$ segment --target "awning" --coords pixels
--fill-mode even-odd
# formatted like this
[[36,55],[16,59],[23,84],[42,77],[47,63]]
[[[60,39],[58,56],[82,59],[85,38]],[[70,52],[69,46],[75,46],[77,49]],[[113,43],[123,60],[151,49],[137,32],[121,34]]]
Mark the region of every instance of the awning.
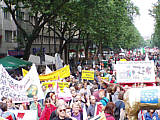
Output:
[[21,59],[16,58],[12,56],[7,56],[1,59],[0,60],[0,64],[4,65],[2,66],[6,68],[5,69],[9,70],[16,69],[20,67],[24,67],[27,66],[32,65],[32,63]]

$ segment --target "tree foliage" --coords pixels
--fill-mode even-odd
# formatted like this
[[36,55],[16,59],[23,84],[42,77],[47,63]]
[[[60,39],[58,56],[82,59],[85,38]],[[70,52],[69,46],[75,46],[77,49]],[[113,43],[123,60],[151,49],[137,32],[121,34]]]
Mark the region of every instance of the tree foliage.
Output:
[[155,25],[154,34],[152,36],[152,45],[155,46],[160,47],[160,2],[159,1],[154,5],[153,10],[150,11],[152,16],[154,17],[155,21]]

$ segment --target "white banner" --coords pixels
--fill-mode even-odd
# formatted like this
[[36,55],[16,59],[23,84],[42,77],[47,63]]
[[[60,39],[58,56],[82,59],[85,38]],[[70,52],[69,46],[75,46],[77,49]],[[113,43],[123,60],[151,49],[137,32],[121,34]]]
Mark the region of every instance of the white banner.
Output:
[[35,110],[12,110],[11,112],[15,114],[17,120],[36,120],[37,118],[37,111]]
[[155,78],[154,63],[153,61],[118,61],[116,65],[115,64],[116,73],[117,83],[128,83],[145,82],[155,82]]
[[27,75],[20,81],[18,81],[12,78],[1,64],[0,66],[0,98],[4,96],[4,97],[11,98],[12,98],[13,102],[16,103],[28,102],[28,101],[32,100],[33,95],[37,95],[39,99],[43,99],[44,98],[43,96],[41,87],[40,82],[37,71],[35,65],[33,65]]

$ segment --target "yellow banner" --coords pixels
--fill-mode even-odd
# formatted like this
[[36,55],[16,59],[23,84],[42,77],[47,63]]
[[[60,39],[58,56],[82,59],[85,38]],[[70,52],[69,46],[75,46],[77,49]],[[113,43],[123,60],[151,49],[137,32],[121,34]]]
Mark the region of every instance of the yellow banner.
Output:
[[109,77],[101,77],[101,79],[108,81],[109,81]]
[[[64,91],[62,90],[66,87],[69,88],[69,82],[58,82],[59,87],[62,92]],[[44,87],[45,85],[47,89],[48,87],[48,85],[51,84],[53,85],[53,89],[54,87],[56,83],[57,82],[43,82],[42,84]]]
[[82,79],[90,80],[94,80],[94,71],[84,70],[82,70]]
[[[51,73],[43,75],[39,75],[40,82],[41,81],[56,80],[58,80],[58,76],[61,80],[62,79],[66,77],[69,77],[70,75],[70,70],[69,65],[66,66],[56,71],[54,71]],[[24,76],[29,72],[27,70],[22,69],[23,76]]]

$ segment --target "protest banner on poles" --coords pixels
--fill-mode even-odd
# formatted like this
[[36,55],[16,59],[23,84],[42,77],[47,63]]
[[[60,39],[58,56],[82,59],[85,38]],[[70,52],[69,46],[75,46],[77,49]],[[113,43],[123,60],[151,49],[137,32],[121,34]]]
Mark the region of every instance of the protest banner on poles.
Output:
[[[59,78],[62,79],[70,76],[70,69],[69,65],[68,65],[64,67],[51,73],[43,75],[39,75],[40,82],[41,81],[47,81],[58,80]],[[25,76],[28,71],[23,69],[22,68],[23,76]]]
[[115,64],[116,72],[117,83],[135,83],[142,82],[140,83],[145,82],[155,82],[155,77],[154,66],[154,62],[152,61],[118,61],[116,65]]
[[81,75],[82,79],[90,80],[94,80],[94,71],[84,70],[82,70],[82,77]]
[[37,95],[39,99],[43,99],[44,97],[42,93],[42,91],[40,83],[38,76],[38,74],[35,65],[33,65],[27,75],[20,81],[18,81],[12,78],[1,64],[0,66],[0,98],[3,97],[12,98],[13,102],[14,103],[18,103],[27,102],[31,100],[32,100],[33,95]]
[[[58,82],[58,85],[61,91],[62,92],[64,91],[62,90],[66,87],[69,88],[69,82]],[[45,85],[48,90],[48,85],[52,84],[53,87],[53,89],[56,84],[56,82],[43,82],[42,84],[44,87]]]

